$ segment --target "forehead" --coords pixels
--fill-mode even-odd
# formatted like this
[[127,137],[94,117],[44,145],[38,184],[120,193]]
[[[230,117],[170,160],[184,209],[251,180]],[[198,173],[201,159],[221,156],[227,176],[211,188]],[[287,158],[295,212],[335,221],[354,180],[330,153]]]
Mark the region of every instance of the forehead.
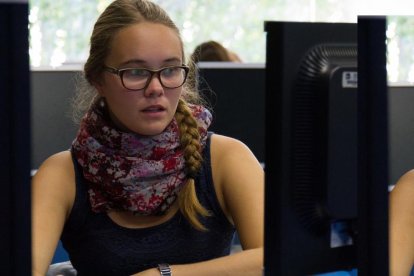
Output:
[[123,64],[132,60],[150,64],[156,64],[167,60],[178,59],[182,62],[182,45],[178,33],[173,29],[161,24],[156,23],[142,22],[123,28],[116,33],[112,40],[109,54],[107,58],[108,63],[115,65]]

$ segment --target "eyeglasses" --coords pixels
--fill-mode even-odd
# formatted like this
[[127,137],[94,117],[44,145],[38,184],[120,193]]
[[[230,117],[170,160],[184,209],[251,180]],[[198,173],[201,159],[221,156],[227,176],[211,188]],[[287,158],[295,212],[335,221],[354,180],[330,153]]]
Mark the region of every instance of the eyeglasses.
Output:
[[171,89],[181,87],[185,82],[187,78],[189,67],[184,65],[180,66],[170,66],[158,69],[159,70],[152,70],[144,68],[130,68],[118,69],[111,67],[105,66],[104,68],[107,72],[115,74],[119,76],[123,85],[126,89],[136,91],[146,89],[152,79],[154,74],[156,74],[161,84],[164,88],[169,88]]

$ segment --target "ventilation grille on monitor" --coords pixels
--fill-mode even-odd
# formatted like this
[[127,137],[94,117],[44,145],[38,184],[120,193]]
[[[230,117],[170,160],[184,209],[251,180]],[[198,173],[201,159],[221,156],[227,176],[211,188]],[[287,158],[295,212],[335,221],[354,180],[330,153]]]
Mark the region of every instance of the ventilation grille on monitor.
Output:
[[291,181],[293,206],[299,217],[301,223],[314,234],[321,234],[328,229],[330,219],[324,208],[324,201],[326,184],[327,140],[328,123],[327,118],[330,81],[330,76],[333,69],[346,65],[357,58],[357,49],[355,45],[320,44],[311,49],[304,57],[298,69],[297,77],[294,81],[292,93],[292,121],[293,125],[292,132],[292,154]]

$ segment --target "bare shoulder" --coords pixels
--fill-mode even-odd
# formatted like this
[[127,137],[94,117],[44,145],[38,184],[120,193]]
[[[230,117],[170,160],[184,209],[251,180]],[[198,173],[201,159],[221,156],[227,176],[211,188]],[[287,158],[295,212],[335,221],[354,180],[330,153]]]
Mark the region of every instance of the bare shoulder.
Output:
[[71,158],[71,154],[68,150],[54,155],[45,160],[33,177],[31,186],[32,222],[32,240],[33,260],[34,270],[45,272],[52,259],[57,244],[63,228],[72,208],[75,196],[75,184],[74,171]]
[[40,177],[49,177],[55,175],[59,175],[63,177],[73,175],[74,172],[73,167],[72,159],[70,151],[62,151],[51,156],[44,161],[34,176],[34,180]]
[[414,170],[411,170],[402,175],[390,194],[389,218],[390,226],[390,275],[409,275],[414,261],[414,240],[412,235],[414,228]]
[[211,162],[214,184],[219,195],[222,193],[224,197],[227,195],[234,194],[234,189],[239,189],[243,187],[245,191],[249,191],[251,187],[261,185],[264,176],[262,167],[250,149],[242,142],[236,139],[225,136],[214,134],[211,139]]
[[221,135],[213,134],[211,140],[211,156],[213,172],[217,175],[224,176],[234,175],[233,171],[237,171],[245,169],[249,171],[254,170],[261,170],[261,166],[257,159],[250,149],[244,143],[239,140],[229,137]]
[[213,134],[211,140],[211,153],[215,159],[221,161],[222,159],[226,159],[226,162],[233,158],[239,158],[243,156],[247,158],[252,161],[257,161],[256,158],[249,148],[241,141],[233,138],[221,135]]
[[400,181],[403,182],[412,182],[413,184],[414,180],[414,169],[412,169],[408,171],[403,175],[401,177],[399,180],[400,183]]
[[403,175],[400,178],[396,184],[393,190],[392,189],[392,194],[399,194],[403,195],[407,193],[412,194],[413,194],[414,197],[414,169],[407,172]]
[[403,175],[398,181],[394,187],[390,194],[390,204],[391,218],[394,219],[398,217],[401,217],[408,214],[412,222],[413,220],[413,229],[414,227],[414,170],[410,170]]
[[35,174],[32,179],[32,186],[33,196],[40,198],[48,197],[47,199],[53,198],[63,204],[64,204],[67,210],[71,209],[75,195],[75,174],[71,155],[70,151],[65,151],[58,153],[51,156],[44,161]]
[[[235,225],[245,248],[253,248],[261,245],[262,241],[261,237],[263,220],[264,170],[250,149],[243,143],[239,140],[224,136],[218,135],[213,135],[211,139],[211,161],[213,180],[218,199],[221,206],[229,221]],[[252,231],[252,224],[255,227],[256,235]]]

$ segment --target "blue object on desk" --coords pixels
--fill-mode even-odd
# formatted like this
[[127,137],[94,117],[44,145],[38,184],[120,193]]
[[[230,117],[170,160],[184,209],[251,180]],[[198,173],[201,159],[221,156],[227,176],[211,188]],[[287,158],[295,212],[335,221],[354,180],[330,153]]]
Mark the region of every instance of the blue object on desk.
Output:
[[52,264],[54,263],[58,263],[68,261],[69,259],[68,255],[66,251],[63,247],[61,243],[61,241],[59,241],[58,245],[55,252],[54,256],[52,260]]
[[327,273],[314,275],[315,276],[357,276],[357,269],[352,269],[354,270],[346,271],[340,271]]

